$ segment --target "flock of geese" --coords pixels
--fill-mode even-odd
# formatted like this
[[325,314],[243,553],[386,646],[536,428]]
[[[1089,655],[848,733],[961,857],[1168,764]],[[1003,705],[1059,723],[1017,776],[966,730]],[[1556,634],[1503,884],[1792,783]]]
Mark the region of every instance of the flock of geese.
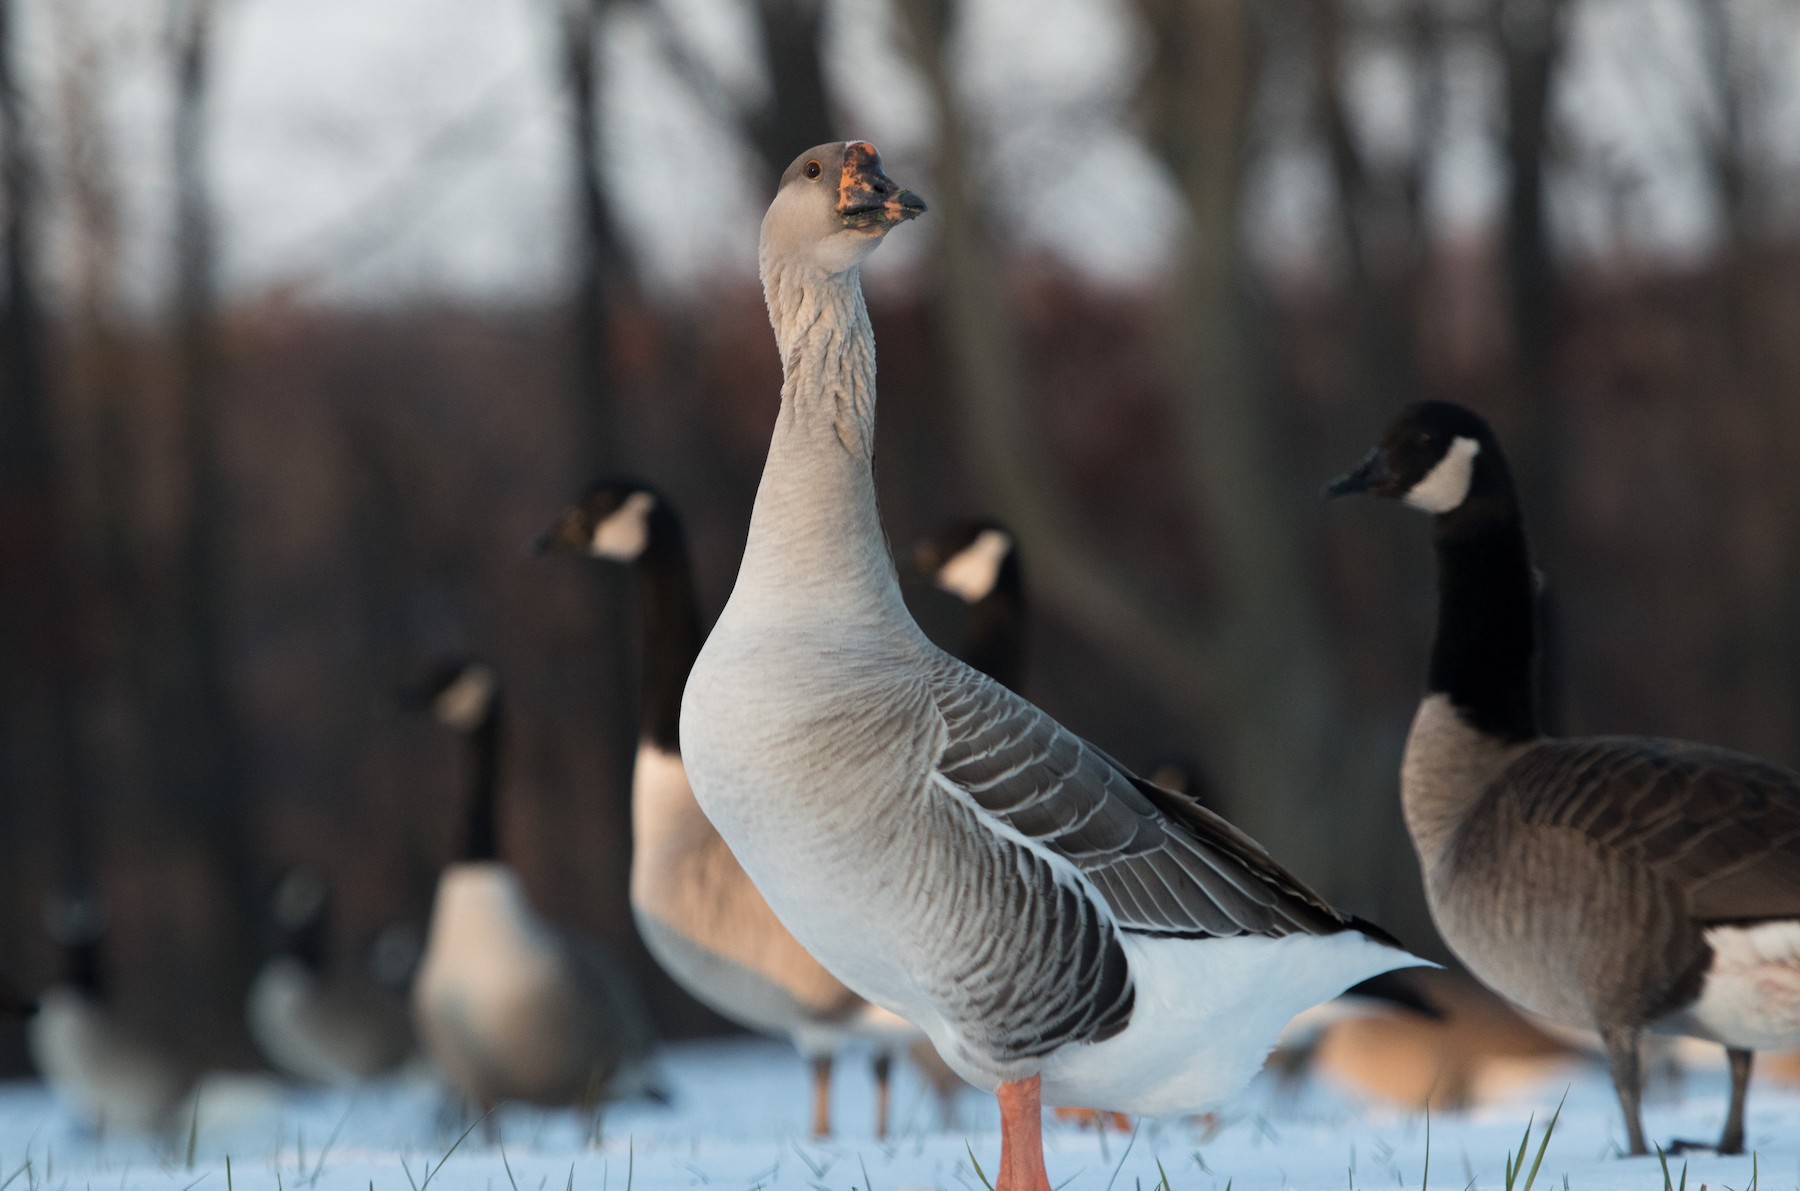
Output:
[[[873,488],[876,353],[858,268],[891,230],[925,212],[925,203],[887,177],[871,144],[855,141],[812,148],[787,169],[761,227],[760,270],[783,369],[781,403],[734,591],[705,633],[680,518],[663,494],[637,481],[596,483],[542,536],[537,549],[626,567],[638,586],[642,719],[632,783],[630,902],[641,938],[668,975],[701,1002],[748,1029],[789,1039],[813,1070],[813,1130],[829,1132],[833,1060],[848,1046],[874,1057],[879,1133],[887,1128],[893,1062],[907,1057],[949,1096],[960,1079],[997,1096],[1003,1127],[996,1191],[1049,1191],[1040,1136],[1043,1104],[1162,1116],[1203,1112],[1248,1082],[1298,1014],[1422,962],[1379,927],[1336,909],[1189,790],[1141,778],[1017,694],[1023,656],[1021,567],[1011,534],[992,522],[958,524],[917,548],[919,567],[970,607],[968,641],[960,659],[930,642],[904,604]],[[1358,466],[1325,490],[1393,499],[1431,515],[1440,605],[1425,693],[1404,750],[1399,791],[1435,925],[1497,1013],[1505,1002],[1560,1028],[1597,1035],[1610,1064],[1632,1154],[1643,1154],[1640,1044],[1646,1034],[1684,1035],[1725,1047],[1733,1092],[1718,1152],[1740,1153],[1753,1052],[1800,1047],[1800,774],[1722,749],[1646,737],[1547,738],[1535,705],[1536,584],[1515,487],[1495,432],[1469,409],[1430,401],[1404,409]],[[467,831],[460,857],[442,871],[407,1013],[393,992],[356,987],[327,962],[327,890],[305,875],[283,882],[275,909],[283,945],[250,994],[251,1029],[272,1061],[294,1077],[336,1085],[392,1068],[418,1043],[450,1089],[483,1110],[507,1101],[586,1106],[659,1091],[648,1014],[613,957],[542,919],[507,860],[496,817],[506,723],[499,674],[481,659],[454,659],[421,683],[412,700],[468,749]],[[106,1019],[93,906],[76,904],[57,917],[71,969],[33,1019],[34,1050],[53,1081],[81,1088]],[[140,1055],[129,1095],[88,1106],[91,1115],[155,1128],[183,1093]],[[1457,997],[1448,974],[1425,973],[1420,986]],[[1524,1041],[1519,1055],[1552,1054],[1562,1043]]]

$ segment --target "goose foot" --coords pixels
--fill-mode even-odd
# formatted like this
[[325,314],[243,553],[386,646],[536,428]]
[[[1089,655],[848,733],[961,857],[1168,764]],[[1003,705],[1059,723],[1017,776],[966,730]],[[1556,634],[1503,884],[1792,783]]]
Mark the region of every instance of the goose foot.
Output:
[[888,1135],[890,1121],[892,1056],[885,1051],[876,1055],[873,1062],[876,1104],[875,1135],[877,1141],[885,1141]]
[[1076,1125],[1081,1128],[1093,1127],[1097,1130],[1111,1129],[1117,1133],[1129,1134],[1133,1127],[1130,1118],[1125,1114],[1113,1111],[1076,1107],[1057,1107],[1052,1109],[1053,1116],[1059,1121]]
[[996,1090],[1002,1121],[1002,1151],[995,1191],[1051,1191],[1044,1160],[1042,1135],[1041,1077],[1033,1076],[1029,1079],[1002,1083]]

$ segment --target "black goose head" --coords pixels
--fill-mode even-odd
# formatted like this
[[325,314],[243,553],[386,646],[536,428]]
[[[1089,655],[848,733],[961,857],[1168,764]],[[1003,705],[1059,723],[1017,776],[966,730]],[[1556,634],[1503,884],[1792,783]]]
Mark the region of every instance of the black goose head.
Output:
[[864,140],[819,145],[798,156],[783,174],[762,228],[762,250],[791,264],[803,264],[822,274],[837,274],[859,264],[890,229],[925,212],[925,203],[916,194],[899,186],[884,173],[876,148]]
[[1014,535],[996,522],[984,520],[968,520],[947,525],[917,542],[914,553],[915,566],[941,589],[970,604],[980,603],[999,589],[1017,588],[1019,577]]
[[427,711],[439,724],[461,734],[472,735],[493,724],[499,709],[500,690],[497,670],[489,662],[469,656],[455,656],[440,660],[429,668],[422,680],[401,693],[402,702],[415,709]]
[[324,962],[330,900],[329,888],[324,877],[316,871],[305,868],[295,868],[284,874],[276,886],[271,904],[271,913],[278,953],[294,956],[313,968]]
[[661,533],[665,532],[674,515],[668,503],[652,487],[631,479],[606,479],[589,486],[536,542],[535,552],[578,555],[628,564],[641,558]]
[[52,894],[44,904],[43,917],[46,934],[63,950],[65,967],[63,978],[74,986],[93,996],[103,996],[106,991],[101,951],[108,928],[106,912],[98,896],[91,889],[75,888]]
[[1452,514],[1486,497],[1511,494],[1511,480],[1497,438],[1484,418],[1461,406],[1443,401],[1421,401],[1405,408],[1388,426],[1379,445],[1372,449],[1355,469],[1327,485],[1323,494],[1332,497],[1361,493],[1397,500],[1437,516]]

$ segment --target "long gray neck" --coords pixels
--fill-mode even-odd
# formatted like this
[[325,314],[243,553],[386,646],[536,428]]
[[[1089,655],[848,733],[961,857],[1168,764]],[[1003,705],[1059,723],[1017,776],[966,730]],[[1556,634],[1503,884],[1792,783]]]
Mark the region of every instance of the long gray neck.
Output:
[[877,509],[872,468],[875,421],[875,348],[857,268],[830,276],[784,267],[779,261],[763,261],[765,292],[783,364],[782,404],[755,505],[740,581],[765,590],[779,587],[784,604],[830,601],[835,616],[859,612],[879,616],[904,607]]

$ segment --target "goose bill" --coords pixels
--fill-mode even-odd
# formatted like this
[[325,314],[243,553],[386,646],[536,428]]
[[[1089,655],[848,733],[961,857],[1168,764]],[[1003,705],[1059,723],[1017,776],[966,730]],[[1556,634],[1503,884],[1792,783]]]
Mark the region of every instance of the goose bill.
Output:
[[859,230],[882,230],[915,217],[927,210],[924,201],[915,193],[902,188],[884,173],[875,148],[866,142],[852,142],[846,147],[840,178],[837,210],[848,227]]
[[1383,448],[1377,447],[1369,452],[1352,471],[1332,481],[1324,487],[1322,495],[1332,498],[1366,492],[1379,491],[1393,479],[1387,453]]

